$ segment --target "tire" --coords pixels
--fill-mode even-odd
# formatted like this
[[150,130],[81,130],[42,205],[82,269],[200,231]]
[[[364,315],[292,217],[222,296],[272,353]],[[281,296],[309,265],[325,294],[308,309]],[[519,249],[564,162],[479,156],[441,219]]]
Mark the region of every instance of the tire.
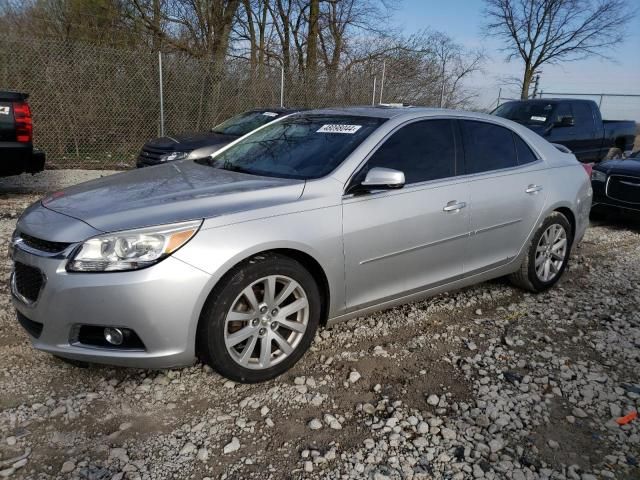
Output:
[[[508,277],[514,285],[529,291],[538,293],[551,288],[562,276],[567,266],[573,241],[573,233],[570,223],[562,213],[554,211],[544,220],[532,238],[528,246],[526,255],[519,270]],[[564,251],[558,249],[561,240],[551,241],[552,247],[548,247],[545,251],[538,251],[539,247],[544,248],[548,239],[561,229],[564,233],[565,245]],[[549,270],[550,277],[545,277],[547,259],[550,263]],[[540,259],[538,265],[539,270],[536,269],[536,259]],[[543,238],[546,232],[550,232],[550,236]],[[558,256],[562,254],[561,264]]]
[[320,321],[322,299],[318,286],[309,272],[297,261],[284,255],[269,253],[257,255],[235,267],[227,274],[210,294],[200,318],[197,340],[198,357],[222,375],[232,380],[243,383],[257,383],[277,377],[291,368],[304,354],[311,344]]

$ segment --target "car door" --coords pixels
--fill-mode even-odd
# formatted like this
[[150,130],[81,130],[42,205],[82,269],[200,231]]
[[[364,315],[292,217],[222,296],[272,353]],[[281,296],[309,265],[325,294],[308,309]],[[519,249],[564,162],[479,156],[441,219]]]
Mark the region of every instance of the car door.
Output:
[[507,263],[519,253],[536,224],[544,206],[547,193],[545,189],[547,172],[545,165],[519,136],[507,128],[487,122],[465,120],[459,122],[462,132],[464,148],[464,167],[469,183],[471,208],[470,213],[471,233],[465,261],[465,275],[491,269]]
[[343,199],[343,229],[347,307],[352,310],[376,303],[447,281],[462,274],[462,260],[467,240],[469,221],[469,192],[465,181],[457,177],[456,157],[457,143],[453,120],[446,119],[419,120],[402,126],[388,137],[353,178],[350,185],[358,185],[371,167],[384,167],[403,171],[406,179],[405,187],[395,190],[373,191],[355,195],[347,193]]
[[576,138],[574,139],[575,149],[578,153],[576,156],[581,162],[593,162],[598,160],[602,142],[602,134],[597,130],[592,106],[596,105],[585,101],[572,102],[572,107],[575,124],[577,128]]
[[[563,145],[570,149],[579,159],[582,155],[583,144],[581,144],[579,135],[580,131],[580,127],[575,118],[571,103],[567,101],[563,102],[559,102],[554,109],[551,121],[552,126],[546,138],[549,142],[556,143]],[[558,124],[563,117],[569,117],[574,118],[574,126],[564,126]]]

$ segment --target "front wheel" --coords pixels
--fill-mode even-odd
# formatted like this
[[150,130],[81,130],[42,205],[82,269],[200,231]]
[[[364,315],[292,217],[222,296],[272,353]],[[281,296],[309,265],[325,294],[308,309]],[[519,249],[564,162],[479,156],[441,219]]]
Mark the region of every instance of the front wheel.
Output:
[[567,265],[573,240],[573,234],[570,223],[561,212],[553,212],[543,222],[534,235],[528,247],[527,254],[519,270],[510,276],[511,282],[520,287],[533,292],[541,292],[553,286],[561,277]]
[[235,268],[224,278],[209,298],[201,316],[198,335],[198,351],[201,359],[227,378],[244,383],[253,383],[269,380],[287,371],[299,360],[311,344],[319,323],[321,311],[321,298],[318,287],[310,273],[297,260],[278,254],[260,254]]

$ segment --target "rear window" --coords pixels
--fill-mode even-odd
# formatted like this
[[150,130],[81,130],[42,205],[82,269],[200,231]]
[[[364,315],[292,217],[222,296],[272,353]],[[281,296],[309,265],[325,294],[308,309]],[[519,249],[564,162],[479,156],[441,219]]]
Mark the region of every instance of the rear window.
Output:
[[500,106],[493,111],[493,114],[500,117],[509,119],[518,123],[526,125],[543,125],[551,120],[555,107],[555,103],[537,102],[509,102]]
[[383,123],[385,119],[358,116],[314,115],[304,114],[285,118],[254,133],[212,158],[196,161],[218,168],[258,175],[284,178],[307,179],[319,178],[328,174],[341,164],[352,151],[377,128]]

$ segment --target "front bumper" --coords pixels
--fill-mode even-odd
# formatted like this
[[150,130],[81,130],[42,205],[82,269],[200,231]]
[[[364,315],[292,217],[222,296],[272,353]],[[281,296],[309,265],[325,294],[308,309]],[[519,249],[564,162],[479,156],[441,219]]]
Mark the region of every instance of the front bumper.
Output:
[[[40,256],[16,246],[12,254],[14,261],[37,268],[43,273],[44,281],[36,300],[31,302],[20,295],[12,280],[12,298],[15,307],[22,316],[21,323],[25,326],[24,318],[35,323],[36,330],[27,328],[35,348],[63,357],[82,361],[141,368],[165,368],[192,364],[195,359],[195,337],[200,312],[206,298],[211,276],[174,257],[170,257],[151,267],[137,271],[104,273],[67,273],[65,256]],[[136,350],[90,346],[78,342],[76,333],[80,325],[128,328],[134,331],[142,341],[144,348]]]

